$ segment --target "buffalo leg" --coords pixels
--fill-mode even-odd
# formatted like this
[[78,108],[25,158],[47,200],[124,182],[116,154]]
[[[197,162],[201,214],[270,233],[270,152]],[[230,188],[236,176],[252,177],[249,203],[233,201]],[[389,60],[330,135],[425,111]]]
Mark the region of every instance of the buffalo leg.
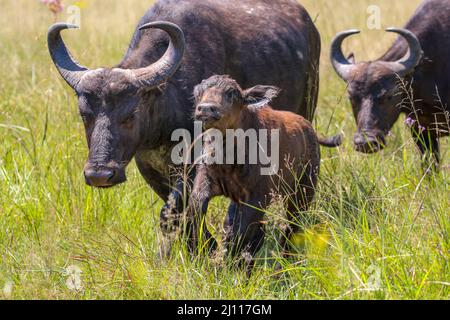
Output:
[[291,255],[292,250],[291,245],[292,236],[302,231],[302,228],[300,224],[300,220],[302,220],[302,216],[307,209],[308,209],[308,205],[304,203],[289,203],[287,206],[287,216],[288,224],[285,228],[284,232],[280,237],[279,243],[281,247],[282,253],[283,258],[288,259]]
[[[193,187],[192,182],[195,176],[195,170],[192,170],[190,175],[188,179],[180,177],[176,180],[175,186],[169,196],[165,204],[162,208],[160,214],[160,220],[161,228],[164,233],[171,233],[179,229],[180,223],[183,218],[183,213],[186,209],[189,203],[190,193]],[[201,206],[206,213],[208,207],[209,201],[205,200],[205,201]]]
[[172,233],[176,228],[176,217],[184,210],[183,205],[184,204],[183,197],[183,183],[182,179],[177,181],[175,189],[171,189],[169,180],[163,175],[144,162],[135,159],[139,170],[148,184],[159,197],[166,202],[162,208],[160,214],[160,225],[164,234]]
[[317,182],[317,176],[314,172],[313,169],[308,166],[306,170],[309,174],[303,174],[296,189],[297,189],[296,193],[288,197],[286,201],[287,216],[288,224],[284,232],[281,236],[280,241],[283,257],[287,259],[290,255],[291,249],[291,240],[292,236],[301,231],[302,227],[299,222],[306,222],[307,218],[304,213],[309,209],[310,202],[311,203],[315,195],[315,186]]
[[193,198],[191,202],[196,204],[190,205],[186,215],[187,219],[186,229],[186,233],[188,240],[188,248],[191,253],[206,251],[210,254],[217,248],[217,243],[209,231],[206,225],[205,219],[207,212],[208,205],[210,200],[208,199],[201,199],[199,202],[197,199]]
[[290,245],[291,237],[300,231],[300,227],[297,220],[299,216],[298,209],[296,206],[288,206],[287,211],[287,216],[288,224],[285,229],[280,238],[279,243],[281,247],[282,253],[283,258],[287,259],[290,255],[291,250]]
[[233,226],[234,222],[239,210],[239,204],[235,202],[231,202],[229,207],[228,210],[226,218],[225,217],[224,228],[225,232],[224,241],[227,245],[231,240],[231,239],[233,232]]
[[200,169],[197,173],[194,183],[193,189],[189,199],[189,204],[186,210],[186,233],[188,240],[188,248],[191,253],[195,253],[197,251],[202,251],[206,248],[209,253],[212,253],[216,248],[218,244],[206,227],[205,216],[206,216],[209,202],[215,195],[214,190],[206,173],[206,170]]
[[[165,238],[164,241],[165,244],[162,249],[161,255],[166,257],[170,254],[173,237],[180,227],[180,223],[183,217],[182,213],[183,213],[189,200],[189,195],[188,191],[192,188],[188,185],[185,185],[187,179],[179,178],[176,182],[172,192],[169,186],[169,181],[155,170],[149,167],[140,166],[141,172],[152,189],[156,192],[158,196],[166,202],[160,212],[160,226]],[[205,201],[201,206],[205,213],[206,213],[208,205],[208,201]],[[209,231],[206,229],[204,234],[210,235]]]
[[185,208],[188,195],[184,193],[185,188],[183,179],[179,179],[176,184],[176,186],[170,194],[166,203],[162,208],[160,214],[160,225],[163,233],[168,234],[175,232],[179,227],[182,214]]
[[[261,209],[257,209],[259,202],[254,201],[248,204],[243,204],[239,205],[239,210],[235,210],[235,216],[233,224],[230,227],[232,231],[226,239],[226,245],[230,256],[234,258],[244,258],[239,260],[240,265],[246,267],[248,272],[250,272],[254,264],[254,257],[264,243],[264,225],[263,221],[264,215]],[[237,208],[232,205],[231,212]]]
[[142,162],[141,162],[136,159],[137,166],[142,176],[143,176],[147,183],[158,196],[165,201],[167,201],[171,191],[168,179],[163,175],[151,167]]

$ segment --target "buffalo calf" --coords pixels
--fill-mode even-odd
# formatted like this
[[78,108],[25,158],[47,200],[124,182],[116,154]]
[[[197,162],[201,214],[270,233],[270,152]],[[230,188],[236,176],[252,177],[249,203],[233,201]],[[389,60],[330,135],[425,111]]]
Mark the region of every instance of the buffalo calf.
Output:
[[[287,252],[288,241],[292,233],[298,231],[298,223],[294,223],[300,212],[306,211],[314,196],[320,163],[320,154],[319,141],[309,121],[294,113],[273,110],[268,104],[279,92],[278,88],[270,86],[256,86],[247,90],[242,90],[236,81],[227,76],[214,76],[195,87],[195,120],[203,122],[204,132],[203,158],[211,153],[212,137],[221,132],[223,139],[223,158],[227,159],[226,164],[204,162],[197,164],[197,171],[191,196],[186,215],[190,224],[188,230],[192,231],[189,241],[192,249],[198,249],[200,234],[205,242],[215,246],[215,241],[207,231],[202,221],[206,213],[207,204],[213,197],[222,196],[230,198],[231,202],[225,223],[226,237],[225,241],[229,255],[247,257],[246,261],[252,266],[253,257],[262,246],[264,238],[264,211],[271,203],[276,195],[285,201],[285,207],[290,224],[281,240],[283,252]],[[278,156],[273,153],[278,151],[279,165],[273,174],[263,174],[265,166],[259,163],[251,162],[251,147],[263,148],[264,144],[269,146],[266,150],[271,150],[271,157]],[[252,143],[247,134],[244,144],[234,141],[229,145],[229,139],[239,140],[239,133],[247,133],[252,130],[260,132],[257,140]],[[245,152],[245,164],[235,162]],[[268,132],[265,138],[260,133]],[[231,131],[237,133],[230,136]],[[279,139],[273,139],[275,134]],[[228,161],[234,160],[235,164]]]

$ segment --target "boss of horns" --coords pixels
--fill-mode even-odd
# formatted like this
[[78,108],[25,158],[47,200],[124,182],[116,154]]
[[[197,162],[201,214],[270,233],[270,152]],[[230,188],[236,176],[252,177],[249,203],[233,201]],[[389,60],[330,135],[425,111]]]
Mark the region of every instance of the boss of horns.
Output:
[[[407,41],[409,49],[404,57],[394,62],[389,62],[388,65],[392,71],[402,77],[410,73],[418,65],[422,58],[423,54],[421,46],[419,41],[415,35],[411,31],[404,29],[389,28],[385,31],[396,33],[403,37]],[[342,44],[345,39],[360,32],[359,30],[351,29],[337,34],[332,43],[331,50],[331,58],[332,64],[336,72],[343,80],[348,81],[354,67],[354,64],[345,57],[342,51]]]

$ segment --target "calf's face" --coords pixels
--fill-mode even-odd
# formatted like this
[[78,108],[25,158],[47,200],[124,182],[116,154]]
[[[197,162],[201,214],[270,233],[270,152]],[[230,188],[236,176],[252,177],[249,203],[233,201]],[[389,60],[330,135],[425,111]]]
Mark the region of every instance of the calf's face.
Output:
[[214,76],[204,81],[196,87],[194,91],[195,103],[195,112],[194,117],[196,121],[202,121],[204,125],[205,129],[215,128],[220,130],[231,129],[236,129],[242,110],[249,106],[256,107],[265,105],[278,95],[279,89],[272,86],[265,86],[259,85],[243,91],[236,81],[227,76],[223,76]]
[[224,78],[221,83],[217,82],[214,86],[211,81],[207,87],[204,83],[196,88],[195,97],[196,97],[195,120],[203,122],[205,129],[208,129],[214,127],[228,127],[233,126],[239,116],[243,103],[242,93],[238,85],[232,79]]

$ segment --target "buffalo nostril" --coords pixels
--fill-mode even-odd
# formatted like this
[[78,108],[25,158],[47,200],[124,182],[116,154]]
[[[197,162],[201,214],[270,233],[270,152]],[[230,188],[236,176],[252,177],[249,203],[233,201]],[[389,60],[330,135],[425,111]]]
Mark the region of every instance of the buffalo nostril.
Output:
[[383,136],[382,135],[378,136],[372,136],[361,134],[357,134],[354,138],[354,143],[357,151],[365,153],[374,153],[379,151],[383,149],[385,145],[385,140]]
[[354,140],[355,145],[362,145],[366,143],[366,140],[364,136],[360,135],[356,135],[354,139]]
[[109,170],[110,172],[106,175],[108,176],[107,180],[109,181],[116,175],[116,171],[114,170]]
[[212,103],[206,103],[198,106],[198,110],[199,112],[206,111],[213,112],[217,111],[218,108],[217,105],[216,105]]
[[84,172],[86,181],[88,185],[96,187],[107,187],[112,186],[111,180],[115,177],[116,173],[116,171],[111,169],[102,169],[98,170],[90,169]]

